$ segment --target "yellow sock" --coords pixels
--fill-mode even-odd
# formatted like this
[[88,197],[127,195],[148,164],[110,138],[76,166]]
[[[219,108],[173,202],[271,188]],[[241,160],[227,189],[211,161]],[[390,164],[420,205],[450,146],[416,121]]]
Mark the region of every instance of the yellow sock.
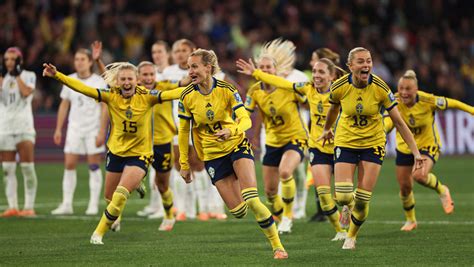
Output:
[[273,215],[276,216],[280,221],[283,212],[283,208],[284,204],[282,199],[280,195],[278,194],[275,195],[267,197],[268,203],[270,207],[270,209]]
[[245,217],[247,213],[248,207],[245,201],[241,203],[234,208],[230,210],[230,212],[235,218],[240,219]]
[[406,220],[412,222],[416,222],[415,211],[415,200],[414,195],[412,190],[408,195],[409,196],[402,196],[400,192],[400,197],[402,201],[402,205],[405,213]]
[[368,215],[369,211],[369,204],[372,194],[373,193],[359,188],[357,188],[355,194],[354,202],[354,207],[352,210],[351,221],[350,226],[348,232],[348,237],[356,238],[360,228],[366,219]]
[[348,205],[351,210],[353,207],[353,202],[354,197],[353,188],[353,183],[351,182],[336,182],[335,185],[335,189],[336,199],[339,205],[342,206],[344,205]]
[[283,180],[282,178],[281,181],[282,185],[281,189],[283,204],[283,216],[290,218],[292,218],[293,213],[292,211],[293,203],[296,191],[296,184],[294,179],[293,176],[288,177],[290,178]]
[[317,188],[318,196],[320,200],[321,208],[323,212],[328,218],[330,222],[336,231],[337,232],[342,232],[343,230],[340,225],[339,220],[339,215],[340,215],[337,207],[333,199],[332,199],[330,186],[318,186]]
[[163,206],[163,207],[165,211],[165,219],[173,219],[174,217],[173,210],[172,212],[173,204],[173,193],[171,189],[169,187],[168,190],[162,194],[161,195]]
[[127,200],[130,194],[130,193],[126,188],[122,186],[118,186],[113,195],[112,199],[108,205],[95,230],[95,234],[96,233],[102,236],[108,231],[113,222],[117,220],[120,216],[125,206]]
[[241,191],[244,200],[248,206],[253,212],[257,221],[265,235],[269,241],[271,245],[273,250],[280,249],[284,250],[283,246],[281,243],[276,226],[274,222],[273,217],[271,213],[267,207],[260,201],[258,194],[257,189],[253,187],[245,189]]
[[436,191],[437,191],[438,194],[440,194],[444,193],[445,190],[441,183],[433,173],[429,173],[428,176],[426,183],[427,184],[421,184],[423,185]]

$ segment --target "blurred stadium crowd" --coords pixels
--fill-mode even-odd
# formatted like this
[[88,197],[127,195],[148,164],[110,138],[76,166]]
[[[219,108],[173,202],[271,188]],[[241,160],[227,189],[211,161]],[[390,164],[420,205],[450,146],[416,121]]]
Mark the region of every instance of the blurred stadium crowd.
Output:
[[[266,0],[222,1],[204,0],[198,1],[176,0],[133,1],[129,0],[28,0],[22,1],[0,0],[0,49],[2,53],[10,46],[20,46],[25,56],[25,68],[33,71],[40,77],[43,62],[53,62],[65,73],[72,73],[73,54],[79,47],[89,47],[94,40],[101,40],[104,44],[103,58],[106,63],[117,61],[129,61],[133,63],[150,59],[150,47],[155,40],[163,40],[171,44],[177,39],[188,38],[199,47],[216,50],[223,71],[233,76],[244,89],[248,84],[247,77],[236,75],[235,59],[251,57],[262,43],[280,36],[292,40],[297,48],[297,69],[308,70],[312,51],[321,47],[328,47],[340,53],[343,66],[349,49],[362,45],[372,51],[375,72],[394,88],[397,79],[405,69],[413,68],[417,71],[421,90],[462,100],[474,105],[474,6],[471,1],[449,0],[420,0],[416,1],[362,0],[349,1],[345,0],[316,1]],[[53,80],[39,78],[33,106],[35,111],[44,112],[56,111],[59,100],[60,85]]]

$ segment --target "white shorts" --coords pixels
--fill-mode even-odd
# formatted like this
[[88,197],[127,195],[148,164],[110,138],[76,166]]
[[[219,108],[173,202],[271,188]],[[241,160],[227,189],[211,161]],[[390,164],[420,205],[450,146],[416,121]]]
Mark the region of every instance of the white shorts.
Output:
[[83,134],[79,134],[74,131],[68,131],[66,137],[64,149],[64,153],[74,154],[79,155],[91,155],[103,153],[105,152],[105,146],[96,147],[96,138],[97,134],[92,133],[88,133],[87,135]]
[[36,134],[34,133],[23,133],[19,134],[0,134],[0,151],[16,151],[17,149],[16,147],[18,143],[25,141],[30,141],[34,144],[35,144],[35,140]]

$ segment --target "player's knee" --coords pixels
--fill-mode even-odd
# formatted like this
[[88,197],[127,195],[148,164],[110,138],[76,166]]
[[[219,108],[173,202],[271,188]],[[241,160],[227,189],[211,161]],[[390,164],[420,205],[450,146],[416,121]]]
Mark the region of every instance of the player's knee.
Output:
[[99,164],[89,164],[89,170],[91,171],[95,171],[99,169],[100,168]]
[[284,168],[279,168],[279,172],[280,178],[282,181],[286,181],[287,180],[291,177],[292,177],[293,173],[291,172],[290,171],[287,167],[282,167]]
[[337,202],[341,205],[346,205],[350,204],[353,200],[353,193],[351,192],[336,192],[336,198]]
[[419,183],[424,184],[426,184],[427,178],[427,174],[423,174],[422,171],[418,170],[416,170],[413,175],[413,179]]
[[400,192],[401,196],[408,196],[412,190],[412,187],[410,185],[406,184],[400,186]]
[[278,194],[278,188],[265,188],[265,195],[267,199],[270,199],[274,197]]

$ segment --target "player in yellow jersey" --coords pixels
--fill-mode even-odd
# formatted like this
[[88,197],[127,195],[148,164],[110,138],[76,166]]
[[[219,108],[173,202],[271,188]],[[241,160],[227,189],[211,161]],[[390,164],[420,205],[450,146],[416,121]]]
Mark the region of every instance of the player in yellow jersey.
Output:
[[241,73],[252,75],[258,80],[276,87],[305,95],[308,99],[311,113],[311,129],[309,141],[310,161],[312,173],[317,190],[323,212],[328,217],[336,232],[336,236],[332,239],[333,241],[344,240],[346,237],[346,231],[342,229],[339,220],[339,213],[336,204],[332,198],[330,184],[333,171],[334,162],[333,155],[333,148],[332,144],[324,146],[318,139],[322,134],[327,112],[330,106],[329,99],[330,86],[337,69],[333,62],[328,59],[324,58],[315,62],[312,72],[313,78],[312,82],[308,83],[292,83],[278,76],[269,74],[257,69],[251,61],[247,62],[240,60],[237,63]]
[[[368,216],[369,204],[381,167],[385,154],[386,137],[383,125],[382,111],[387,110],[397,129],[407,143],[416,161],[414,169],[423,169],[423,159],[418,150],[413,136],[401,117],[396,106],[397,104],[395,97],[385,82],[375,75],[371,74],[372,66],[372,60],[370,52],[366,48],[358,47],[351,50],[348,56],[348,66],[351,72],[343,76],[332,84],[329,99],[331,106],[327,114],[324,130],[320,138],[324,141],[323,145],[334,138],[335,154],[335,185],[336,199],[340,205],[350,205],[354,201],[348,234],[342,249],[355,249],[356,237],[361,226]],[[358,184],[354,194],[353,181],[356,168],[358,169]],[[333,134],[332,127],[337,118],[336,127]]]
[[[246,109],[252,112],[257,104],[263,118],[266,134],[266,150],[262,164],[265,192],[273,214],[281,220],[278,229],[280,233],[291,233],[293,214],[292,210],[296,187],[293,174],[297,166],[304,158],[304,150],[307,144],[307,130],[299,114],[298,100],[302,98],[297,92],[289,91],[266,83],[258,82],[249,89],[246,99]],[[294,59],[294,46],[279,38],[266,44],[256,60],[259,69],[263,72],[281,75],[287,71],[288,67],[292,67]],[[242,74],[245,61],[239,60],[237,64]],[[277,193],[280,180],[282,184],[281,196]]]
[[[465,104],[457,100],[444,97],[440,97],[429,94],[419,90],[415,71],[409,70],[400,78],[398,85],[398,92],[397,96],[400,102],[398,107],[403,119],[410,129],[413,134],[422,158],[426,160],[426,165],[424,173],[419,170],[415,172],[411,172],[414,160],[407,145],[397,131],[396,138],[396,150],[397,154],[396,159],[396,174],[398,182],[400,186],[400,196],[404,210],[405,210],[406,222],[401,229],[403,231],[410,231],[416,228],[417,224],[415,214],[415,201],[413,193],[413,179],[420,184],[436,191],[439,195],[444,210],[446,214],[451,214],[454,210],[454,205],[448,187],[442,184],[439,180],[431,171],[439,156],[441,144],[434,116],[436,110],[457,109],[467,112],[474,116],[474,107]],[[385,125],[388,131],[393,128],[393,124],[390,118],[385,118]]]
[[[162,101],[176,99],[183,90],[179,89],[163,92],[156,90],[148,90],[141,86],[137,86],[137,68],[130,63],[120,62],[109,65],[103,76],[105,81],[112,88],[106,89],[92,88],[73,78],[66,76],[57,70],[53,64],[44,64],[43,76],[52,77],[74,90],[107,104],[110,115],[110,133],[107,145],[109,150],[106,161],[105,198],[110,201],[97,227],[91,237],[90,244],[103,244],[102,238],[117,218],[121,215],[130,193],[138,187],[142,179],[146,174],[150,163],[153,159],[153,152],[152,147],[153,143],[151,117],[152,119],[152,107]],[[112,187],[116,192],[109,192]]]
[[[252,210],[262,230],[272,245],[275,259],[286,259],[288,255],[282,245],[271,213],[265,205],[260,201],[257,188],[253,153],[244,132],[251,127],[251,121],[238,92],[232,84],[213,78],[219,69],[216,55],[213,51],[198,49],[188,58],[189,72],[192,82],[181,95],[179,106],[179,112],[180,122],[178,135],[180,154],[181,175],[188,184],[192,181],[188,157],[188,144],[191,124],[192,126],[192,138],[197,155],[205,163],[205,167],[219,193],[232,214],[237,218],[242,218],[246,215],[248,207]],[[237,116],[235,121],[233,115]]]
[[[169,187],[170,179],[170,172],[173,162],[172,139],[177,133],[177,128],[174,121],[172,111],[172,101],[156,104],[153,108],[153,144],[154,160],[152,164],[156,176],[152,178],[161,196],[162,204],[165,211],[164,218],[159,228],[160,231],[172,231],[175,221],[174,215],[172,210],[173,206],[173,193]],[[137,66],[138,72],[138,83],[149,90],[157,90],[164,91],[173,89],[179,86],[186,85],[190,82],[188,78],[184,78],[178,83],[171,83],[167,81],[156,82],[156,69],[154,64],[147,61],[143,61]]]

